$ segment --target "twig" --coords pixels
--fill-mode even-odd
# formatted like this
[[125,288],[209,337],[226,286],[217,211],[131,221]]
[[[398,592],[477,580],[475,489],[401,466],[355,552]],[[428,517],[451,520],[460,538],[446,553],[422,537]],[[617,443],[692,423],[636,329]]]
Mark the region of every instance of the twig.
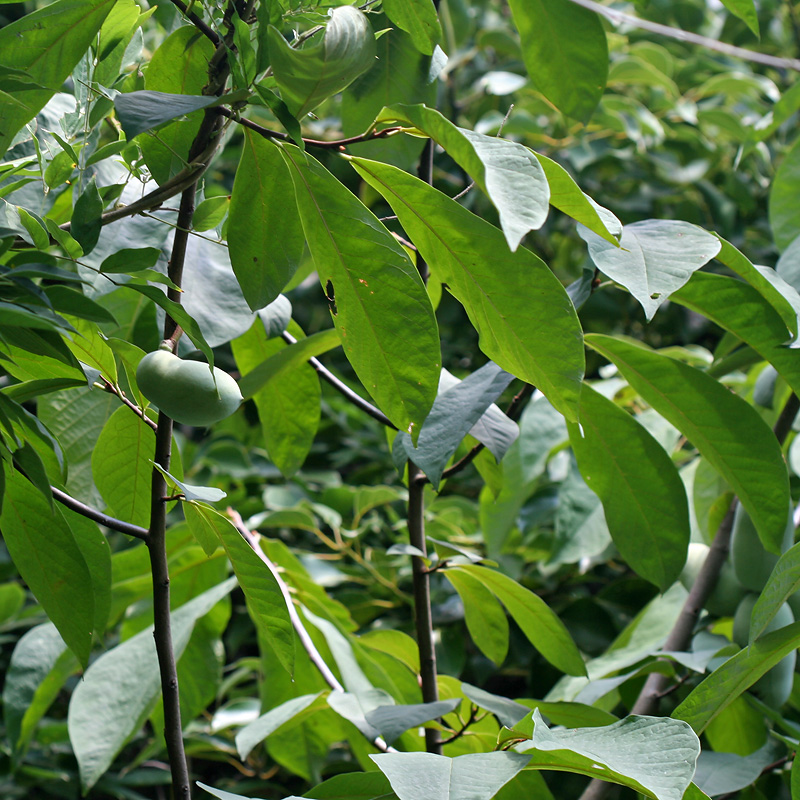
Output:
[[644,20],[634,16],[602,5],[592,0],[570,0],[575,4],[599,14],[615,24],[625,23],[637,28],[680,41],[698,45],[702,47],[745,60],[770,66],[780,69],[788,69],[800,71],[800,60],[771,56],[728,44],[714,39],[658,23]]
[[64,506],[110,529],[118,531],[146,542],[148,533],[147,529],[110,516],[81,502],[55,487],[51,486],[51,491],[54,498]]
[[[314,147],[328,149],[340,149],[348,145],[383,139],[396,134],[403,129],[399,126],[392,126],[378,131],[370,130],[362,134],[337,140],[319,140],[302,137],[304,144]],[[292,138],[286,133],[269,129],[244,117],[240,117],[235,113],[225,107],[219,106],[209,110],[217,114],[224,116],[266,138],[292,142]]]
[[189,7],[180,0],[171,0],[174,5],[181,10],[182,14],[217,47],[221,41],[221,37],[212,29],[193,11],[189,11]]
[[[344,693],[345,689],[328,666],[314,644],[296,610],[287,585],[281,576],[276,565],[270,560],[259,545],[259,535],[251,531],[245,526],[240,514],[234,509],[229,507],[226,512],[236,528],[262,562],[267,566],[279,587],[285,601],[292,625],[301,643],[309,658],[319,671],[323,679],[334,692]],[[388,745],[382,737],[371,738],[367,737],[374,746],[383,752],[397,752],[394,748]]]
[[[352,404],[382,424],[396,431],[396,426],[382,412],[359,395],[331,372],[315,357],[311,357],[307,361],[317,373],[338,392],[348,399]],[[281,335],[284,341],[291,345],[298,341],[285,330]]]

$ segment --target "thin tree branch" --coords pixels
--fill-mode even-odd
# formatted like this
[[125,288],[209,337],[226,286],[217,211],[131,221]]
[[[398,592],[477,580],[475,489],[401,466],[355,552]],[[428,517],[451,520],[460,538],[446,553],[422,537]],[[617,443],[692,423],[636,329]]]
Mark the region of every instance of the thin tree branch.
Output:
[[[396,431],[396,426],[382,412],[359,395],[331,372],[316,358],[312,357],[307,361],[317,372],[321,378],[331,385],[334,389],[345,397],[355,406],[382,424]],[[298,341],[285,330],[281,335],[284,341],[291,345]]]
[[[292,625],[301,643],[309,658],[319,671],[323,679],[334,692],[344,693],[345,689],[328,666],[314,644],[297,612],[288,587],[275,564],[267,556],[259,545],[259,534],[251,531],[246,527],[239,513],[234,509],[229,507],[226,512],[236,528],[262,562],[267,566],[277,583],[285,601]],[[374,746],[383,752],[397,752],[394,748],[388,745],[382,737],[371,738],[367,737]]]
[[[427,553],[424,516],[424,485],[416,481],[417,476],[421,471],[413,462],[408,461],[408,527],[410,544],[422,552],[423,556],[412,556],[412,570],[416,634],[420,660],[420,677],[423,703],[437,702],[439,698],[437,679],[437,671],[430,594],[430,578],[423,558]],[[442,748],[440,732],[433,728],[425,728],[426,752],[441,754]]]
[[[399,126],[392,126],[378,131],[370,130],[362,134],[338,140],[318,140],[303,137],[304,144],[314,147],[326,149],[340,149],[352,144],[383,139],[396,134],[403,129]],[[235,112],[221,106],[208,110],[228,118],[241,125],[257,133],[264,138],[291,142],[292,138],[287,133],[270,129],[260,125],[246,118],[238,116]]]
[[[688,647],[700,613],[715,586],[729,550],[732,526],[737,500],[734,499],[716,533],[709,552],[675,623],[662,648],[666,651],[684,651]],[[634,715],[652,715],[657,712],[660,698],[664,695],[669,677],[658,673],[650,673],[631,711]],[[791,429],[792,422],[800,409],[800,403],[796,394],[792,393],[773,429],[777,439],[782,444]],[[610,790],[611,784],[593,778],[581,795],[580,800],[602,800]]]
[[616,25],[625,24],[680,41],[698,45],[706,49],[713,50],[730,56],[780,69],[788,69],[800,71],[800,60],[771,56],[728,44],[711,38],[640,18],[602,5],[592,0],[570,0],[575,4],[601,15]]
[[148,533],[147,529],[110,516],[81,502],[55,487],[51,486],[51,491],[54,498],[64,506],[110,529],[118,531],[146,542]]
[[170,0],[193,25],[209,39],[216,48],[221,43],[221,37],[211,28],[193,11],[189,11],[189,7],[180,0]]

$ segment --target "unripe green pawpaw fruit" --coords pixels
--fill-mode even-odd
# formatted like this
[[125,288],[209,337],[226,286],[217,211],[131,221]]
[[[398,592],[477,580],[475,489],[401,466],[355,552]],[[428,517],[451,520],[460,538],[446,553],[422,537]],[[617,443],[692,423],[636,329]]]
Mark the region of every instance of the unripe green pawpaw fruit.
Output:
[[[777,709],[786,702],[792,692],[793,676],[796,660],[796,652],[792,651],[754,684],[750,688],[751,692],[769,706]],[[758,594],[748,594],[741,602],[734,617],[733,640],[742,647],[748,646],[750,624],[753,608],[759,596]],[[794,622],[794,616],[787,602],[781,607],[766,628],[764,633],[779,629]]]
[[138,366],[136,376],[139,389],[146,398],[168,416],[179,423],[200,427],[209,426],[233,413],[241,403],[242,397],[237,382],[229,375],[214,366],[213,375],[207,363],[195,361],[184,361],[167,350],[160,349],[144,356]]
[[[755,527],[750,517],[740,503],[736,509],[733,525],[731,544],[731,555],[734,571],[740,583],[750,591],[761,592],[779,557],[766,551],[759,538]],[[794,542],[794,526],[791,514],[789,515],[780,552],[785,552]]]
[[[733,616],[740,602],[746,594],[746,589],[740,584],[735,575],[732,565],[727,560],[723,565],[716,584],[704,607],[712,614],[719,616]],[[710,549],[707,544],[696,542],[689,543],[686,563],[679,577],[680,581],[687,590],[691,590]]]

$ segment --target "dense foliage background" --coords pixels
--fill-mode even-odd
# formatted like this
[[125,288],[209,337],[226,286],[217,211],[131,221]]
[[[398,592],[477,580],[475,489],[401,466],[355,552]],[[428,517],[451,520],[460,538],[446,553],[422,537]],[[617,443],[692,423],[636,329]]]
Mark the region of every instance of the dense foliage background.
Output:
[[[800,305],[800,149],[796,146],[800,13],[792,2],[636,2],[592,10],[565,0],[373,0],[361,6],[282,0],[147,4],[146,0],[60,0],[0,5],[0,453],[3,459],[0,570],[0,659],[4,675],[0,791],[4,798],[162,798],[188,795],[175,766],[184,747],[194,794],[224,798],[595,798],[600,796],[800,798],[800,691],[794,670],[800,561],[794,542],[800,451],[795,435],[800,366],[794,342]],[[171,422],[137,386],[136,364],[166,338],[184,359],[210,361],[238,379],[245,401],[233,415],[206,427]],[[152,643],[170,626],[180,694]]]

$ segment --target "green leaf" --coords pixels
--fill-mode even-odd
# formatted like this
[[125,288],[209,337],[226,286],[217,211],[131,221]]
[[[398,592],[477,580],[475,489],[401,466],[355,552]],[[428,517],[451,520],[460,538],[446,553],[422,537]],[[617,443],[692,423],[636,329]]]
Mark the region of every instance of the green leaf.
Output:
[[425,723],[452,712],[461,704],[461,698],[452,698],[447,700],[418,704],[380,706],[366,713],[365,717],[368,723],[378,730],[388,744],[392,744],[401,734],[410,729],[421,726]]
[[14,647],[6,673],[2,696],[4,717],[7,737],[16,752],[24,752],[37,724],[47,711],[69,677],[80,667],[72,651],[68,650],[55,625],[49,622],[33,627],[21,636]]
[[320,355],[332,349],[341,343],[335,329],[327,329],[300,340],[269,357],[245,374],[239,381],[240,390],[245,399],[253,396],[269,382],[282,374],[284,370],[289,370],[313,357]]
[[394,442],[392,451],[396,465],[410,459],[424,471],[437,491],[444,468],[466,435],[513,380],[513,376],[489,362],[459,383],[440,392],[423,424],[415,448],[408,433],[399,432]]
[[395,796],[386,777],[380,771],[372,771],[368,772],[351,772],[335,775],[309,790],[304,796],[314,798],[318,800],[379,800],[392,800]]
[[91,576],[91,585],[94,601],[94,612],[93,629],[100,642],[108,624],[111,599],[111,583],[112,579],[111,552],[107,539],[100,530],[97,523],[67,508],[58,508],[71,531],[74,539],[83,556]]
[[287,722],[291,720],[308,708],[320,697],[320,693],[304,695],[292,698],[271,709],[239,730],[236,735],[235,741],[240,760],[245,761],[254,747]]
[[[160,692],[160,673],[153,635],[153,625],[101,655],[86,671],[71,697],[67,721],[70,739],[79,767],[82,790],[85,794],[106,771],[131,735],[137,731],[149,713]],[[172,611],[172,641],[176,660],[180,658],[189,641],[195,622],[229,594],[236,584],[236,578],[231,578]]]
[[37,401],[37,411],[40,419],[61,444],[68,469],[65,487],[70,495],[87,504],[97,505],[100,498],[94,486],[91,464],[92,453],[98,437],[111,414],[118,408],[118,399],[109,393],[85,387],[43,397]]
[[127,407],[120,407],[109,418],[100,434],[91,457],[92,471],[97,489],[113,514],[124,520],[143,527],[148,527],[150,522],[152,469],[150,459],[155,451],[156,437],[152,429]]
[[447,572],[465,573],[478,580],[500,600],[528,639],[551,664],[570,675],[586,675],[585,666],[580,654],[564,624],[540,597],[504,574],[485,567],[474,565],[449,567]]
[[675,220],[646,220],[624,226],[618,247],[587,231],[580,233],[587,243],[591,257],[597,267],[608,277],[626,287],[642,306],[649,322],[663,302],[688,281],[694,272],[710,261],[720,251],[720,243],[713,235],[692,224]]
[[752,518],[762,542],[768,550],[779,554],[786,523],[786,509],[789,503],[788,474],[780,447],[771,430],[752,407],[717,381],[694,368],[635,343],[596,334],[585,337],[587,344],[614,362],[631,385],[655,410],[682,432],[730,485]]
[[[320,422],[320,382],[315,370],[306,363],[307,358],[296,357],[273,373],[271,377],[252,397],[257,409],[268,454],[283,475],[289,477],[301,467],[312,446]],[[268,364],[270,358],[286,350],[287,346],[281,339],[271,339],[261,320],[257,320],[248,332],[230,344],[240,372],[247,375],[261,364]],[[331,343],[336,347],[339,343],[338,336],[332,331]]]
[[102,226],[101,219],[104,205],[95,183],[94,174],[76,202],[72,214],[70,233],[79,244],[85,254],[93,250],[99,238]]
[[55,311],[93,322],[116,325],[117,321],[110,312],[101,305],[88,297],[78,290],[62,285],[46,286],[45,291]]
[[152,247],[143,247],[141,248],[125,248],[117,250],[103,260],[99,268],[101,272],[112,274],[120,273],[131,274],[154,267],[161,253],[160,249]]
[[420,180],[391,166],[361,159],[349,159],[357,172],[387,199],[406,231],[439,278],[464,306],[471,321],[479,333],[481,350],[502,368],[539,388],[565,417],[576,422],[584,361],[581,329],[573,306],[561,284],[543,262],[524,247],[510,253],[500,231]]
[[52,507],[29,481],[13,469],[7,469],[0,526],[10,555],[19,572],[69,647],[85,667],[88,663],[91,648],[94,617],[94,599],[92,591],[92,578],[83,555],[60,511]]
[[278,30],[270,26],[268,36],[270,58],[275,78],[283,99],[292,114],[299,119],[315,108],[326,99],[343,90],[357,77],[373,66],[376,52],[374,35],[366,16],[355,7],[346,5],[332,8],[321,43],[299,50],[293,48],[283,37]]
[[142,90],[118,95],[114,101],[117,117],[129,141],[142,132],[155,128],[164,123],[198,110],[232,101],[231,94],[223,97],[174,94],[149,90]]
[[47,231],[43,224],[40,220],[25,209],[18,206],[17,209],[20,221],[28,232],[35,247],[41,250],[46,250],[49,246],[50,239]]
[[700,751],[700,742],[689,726],[668,718],[632,716],[608,726],[568,730],[551,730],[546,726],[537,709],[534,713],[534,731],[532,741],[518,747],[524,752],[533,751],[530,767],[576,772],[627,786],[657,800],[681,800],[689,786],[695,770],[695,763]]
[[391,21],[409,34],[418,51],[427,55],[432,55],[435,45],[441,40],[442,32],[438,17],[436,8],[430,0],[384,0],[383,9]]
[[539,229],[544,223],[549,212],[550,189],[545,173],[534,154],[527,148],[516,142],[489,136],[456,126],[439,112],[421,105],[397,105],[383,110],[377,119],[382,122],[393,122],[412,125],[434,139],[476,182],[492,201],[498,211],[501,226],[510,250],[515,251],[528,231]]
[[581,399],[581,425],[568,424],[570,439],[581,473],[589,486],[602,500],[610,533],[622,556],[638,574],[664,590],[676,580],[685,562],[690,535],[688,504],[682,480],[666,451],[635,418],[584,383]]
[[194,525],[204,524],[217,535],[230,560],[248,605],[249,612],[258,631],[269,642],[283,667],[291,674],[294,668],[295,650],[294,632],[284,596],[272,571],[243,538],[229,519],[212,508],[200,503],[184,504],[187,520],[191,518]]
[[[393,236],[359,200],[315,160],[291,146],[283,146],[282,151],[290,167],[306,238],[321,281],[331,299],[333,319],[347,357],[365,388],[397,428],[410,433],[415,440],[435,397],[441,362],[438,328],[429,297],[417,271]],[[396,320],[413,320],[413,325],[398,325]]]
[[780,758],[782,754],[782,746],[776,742],[771,742],[745,757],[731,752],[720,752],[705,750],[701,753],[697,763],[697,769],[693,782],[710,796],[719,796],[738,792],[756,781],[768,765]]
[[[224,195],[220,195],[204,199],[197,207],[192,218],[192,228],[196,231],[205,231],[214,229],[224,220],[228,213],[231,202],[231,197]],[[245,128],[245,137],[250,132]]]
[[751,643],[763,633],[778,611],[790,597],[800,590],[800,544],[796,544],[781,555],[772,571],[769,578],[753,608],[750,624],[749,642]]
[[756,289],[748,284],[729,277],[707,273],[696,273],[690,282],[674,295],[673,300],[703,315],[743,340],[774,366],[796,393],[800,391],[800,365],[797,361],[796,351],[785,346],[788,333],[786,326],[778,313]]
[[597,14],[565,0],[510,0],[510,8],[520,36],[525,66],[536,88],[564,114],[584,123],[589,121],[604,91],[608,69],[608,49],[605,32]]
[[226,497],[227,493],[217,487],[201,486],[186,483],[179,480],[151,459],[150,462],[152,466],[160,472],[167,478],[170,485],[178,489],[180,493],[184,495],[184,499],[189,502],[198,501],[209,503],[217,502]]
[[301,222],[296,205],[292,200],[294,193],[293,184],[289,170],[277,146],[250,131],[245,130],[242,156],[237,170],[231,197],[227,234],[231,264],[248,305],[254,310],[263,308],[276,299],[295,273],[302,259],[305,241]]
[[727,660],[699,684],[672,713],[673,718],[686,721],[698,735],[703,732],[710,722],[746,690],[787,655],[800,646],[800,621],[759,637],[749,646]]
[[152,300],[168,314],[181,327],[192,342],[205,356],[210,366],[214,365],[214,355],[198,324],[182,305],[169,299],[162,290],[152,286],[129,282],[124,286],[144,295]]
[[618,239],[623,227],[609,227],[600,214],[597,206],[580,188],[565,169],[561,165],[541,154],[533,152],[543,169],[550,188],[550,204],[583,225],[591,231],[604,239],[614,246],[619,247]]
[[70,318],[77,332],[67,343],[68,347],[79,360],[87,365],[100,371],[103,377],[113,384],[117,382],[117,374],[116,361],[113,352],[106,342],[95,323],[76,318]]
[[468,573],[459,573],[453,570],[446,570],[446,576],[458,593],[464,606],[465,621],[470,635],[475,645],[483,654],[497,665],[501,665],[505,659],[508,649],[509,626],[505,613],[493,593],[483,585],[479,579]]
[[479,798],[490,798],[506,783],[525,767],[529,760],[527,755],[508,752],[473,753],[452,758],[428,753],[408,753],[377,754],[369,756],[389,780],[399,800],[457,800],[470,797]]
[[757,38],[760,36],[758,15],[756,6],[753,0],[721,0],[725,8],[744,22]]
[[0,50],[3,54],[3,67],[24,71],[32,87],[24,92],[24,103],[2,101],[2,129],[0,133],[0,155],[6,152],[18,131],[42,109],[50,98],[57,92],[94,40],[106,17],[114,6],[117,0],[60,0],[28,14],[0,29]]
[[743,278],[759,292],[776,310],[793,336],[798,333],[798,315],[792,305],[776,286],[761,270],[753,265],[745,255],[719,236],[722,247],[715,258]]
[[800,226],[800,209],[795,201],[800,185],[800,141],[797,141],[783,156],[772,183],[769,195],[769,220],[775,242],[778,248],[782,251],[787,248],[796,237]]

